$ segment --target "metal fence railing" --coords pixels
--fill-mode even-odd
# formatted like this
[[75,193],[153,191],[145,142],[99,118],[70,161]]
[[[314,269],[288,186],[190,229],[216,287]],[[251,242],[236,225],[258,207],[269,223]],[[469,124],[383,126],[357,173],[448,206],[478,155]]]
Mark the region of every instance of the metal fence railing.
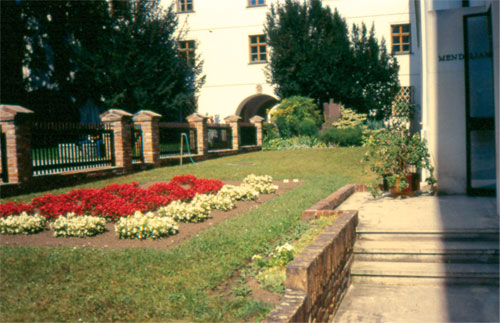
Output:
[[160,153],[160,158],[164,158],[177,155],[180,155],[181,147],[181,137],[183,133],[187,136],[189,143],[189,150],[186,144],[185,138],[182,138],[183,144],[183,154],[188,154],[189,152],[192,154],[197,154],[197,134],[196,129],[191,127],[186,123],[171,123],[161,122],[159,125]]
[[232,149],[232,128],[228,125],[212,125],[207,125],[207,134],[208,150]]
[[100,124],[58,123],[37,122],[33,124],[31,134],[31,143],[33,170],[33,175],[40,175],[58,173],[93,168],[114,166],[114,161],[113,132],[108,125]]
[[251,123],[245,124],[247,123],[241,123],[239,127],[240,133],[241,142],[241,146],[250,146],[257,145],[257,131],[256,127],[252,124]]
[[136,164],[140,163],[144,163],[143,142],[142,131],[140,126],[134,126],[131,128],[132,148],[132,163]]

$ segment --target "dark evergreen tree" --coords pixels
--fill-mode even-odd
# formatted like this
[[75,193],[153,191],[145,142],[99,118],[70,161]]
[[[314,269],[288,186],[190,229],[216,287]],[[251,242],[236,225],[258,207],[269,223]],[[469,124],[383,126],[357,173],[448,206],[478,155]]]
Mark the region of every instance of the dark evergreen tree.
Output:
[[[172,6],[165,11],[160,9],[159,0],[101,0],[73,1],[69,0],[49,1],[24,0],[20,1],[2,1],[2,103],[23,104],[34,110],[39,118],[62,120],[78,120],[78,108],[90,97],[103,108],[121,108],[133,113],[142,109],[154,110],[164,115],[166,119],[178,119],[195,110],[195,95],[203,80],[200,76],[201,68],[200,61],[188,65],[179,55],[177,49],[177,19]],[[23,84],[23,64],[29,72]],[[24,98],[21,91],[13,91],[22,87],[28,91]]]
[[374,25],[369,32],[363,22],[360,27],[354,24],[351,33],[351,45],[353,55],[352,68],[352,80],[348,94],[343,101],[345,105],[356,108],[360,112],[367,113],[371,110],[377,111],[379,117],[390,114],[392,102],[399,89],[399,84],[398,75],[399,67],[394,57],[388,54],[386,48],[384,38],[379,42],[375,36]]
[[328,7],[324,7],[320,0],[304,1],[288,0],[283,3],[273,4],[267,16],[265,30],[270,51],[270,60],[267,72],[268,80],[276,86],[276,93],[281,99],[296,95],[311,97],[319,104],[332,100],[365,113],[372,109],[380,110],[390,103],[398,89],[397,64],[393,58],[387,54],[383,40],[379,43],[374,36],[373,29],[367,37],[366,28],[362,26],[361,33],[356,26],[350,36],[345,21],[336,10],[332,12]]
[[345,95],[343,85],[351,58],[347,27],[345,22],[336,11],[332,13],[328,7],[323,7],[321,1],[317,0],[307,1],[288,0],[281,4],[273,4],[268,14],[265,29],[268,44],[271,48],[268,75],[270,82],[276,85],[276,94],[281,98],[297,95],[314,98],[318,103],[326,102],[331,98],[338,99]]
[[0,102],[6,104],[19,104],[24,95],[24,89],[22,69],[25,44],[23,39],[26,32],[26,25],[22,15],[22,8],[21,4],[13,0],[0,1],[0,20],[1,24],[0,33],[0,88]]
[[163,11],[160,7],[159,1],[141,0],[128,2],[128,6],[119,12],[114,13],[111,27],[100,40],[100,46],[95,50],[90,51],[84,46],[78,48],[78,62],[85,79],[93,76],[93,85],[97,87],[105,105],[110,108],[118,108],[133,112],[143,109],[153,110],[163,115],[166,120],[179,120],[194,111],[196,107],[195,96],[203,81],[201,75],[201,63],[199,59],[193,63],[189,63],[178,54],[178,39],[176,35],[178,25],[177,18],[172,6]]

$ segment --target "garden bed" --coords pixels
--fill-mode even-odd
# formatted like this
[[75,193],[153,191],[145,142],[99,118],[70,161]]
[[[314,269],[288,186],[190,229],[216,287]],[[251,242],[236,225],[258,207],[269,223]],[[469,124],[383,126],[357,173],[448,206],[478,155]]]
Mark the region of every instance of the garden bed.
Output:
[[[237,216],[257,207],[261,204],[296,187],[300,183],[284,183],[277,180],[272,182],[279,187],[276,193],[270,194],[261,194],[257,200],[253,201],[240,201],[236,202],[236,208],[226,212],[212,209],[210,218],[203,222],[197,223],[178,223],[179,231],[177,234],[157,240],[119,239],[115,231],[115,223],[108,223],[106,226],[107,231],[94,237],[82,238],[76,238],[72,237],[64,238],[53,236],[53,231],[47,230],[36,234],[24,235],[0,235],[0,245],[19,246],[17,245],[48,247],[60,246],[73,247],[105,248],[110,249],[137,248],[144,248],[167,249],[178,245],[184,241],[227,219]],[[241,181],[224,181],[224,184],[239,185]],[[144,188],[153,185],[153,182],[146,184],[140,186]]]

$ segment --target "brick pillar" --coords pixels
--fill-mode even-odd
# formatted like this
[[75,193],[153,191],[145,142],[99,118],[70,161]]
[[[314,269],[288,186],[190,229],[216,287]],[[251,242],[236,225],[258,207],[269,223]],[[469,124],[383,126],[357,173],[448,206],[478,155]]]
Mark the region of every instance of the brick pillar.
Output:
[[143,150],[144,158],[144,162],[149,164],[153,164],[154,166],[158,166],[160,162],[159,156],[160,152],[159,126],[159,122],[161,115],[149,110],[142,110],[133,115],[133,120],[135,125],[140,125],[142,132]]
[[230,115],[232,116],[229,116],[224,119],[227,125],[228,124],[229,124],[232,130],[232,142],[233,150],[234,150],[238,151],[240,147],[241,143],[241,138],[239,128],[239,123],[241,119],[241,117],[234,115]]
[[208,146],[207,123],[208,118],[201,115],[197,113],[194,113],[186,118],[191,127],[195,128],[197,132],[197,147],[199,156],[206,156],[208,153]]
[[0,105],[0,122],[2,134],[5,134],[6,144],[8,183],[26,183],[31,180],[33,171],[32,167],[31,140],[31,118],[34,112],[23,107],[14,105]]
[[248,120],[250,121],[250,123],[254,124],[256,128],[257,138],[257,146],[258,146],[262,147],[263,141],[263,129],[262,124],[265,119],[257,115]]
[[132,115],[125,111],[117,109],[111,109],[100,115],[100,117],[103,123],[110,125],[114,135],[114,144],[115,166],[121,167],[127,172],[132,166],[132,145],[131,128],[132,124],[131,119]]

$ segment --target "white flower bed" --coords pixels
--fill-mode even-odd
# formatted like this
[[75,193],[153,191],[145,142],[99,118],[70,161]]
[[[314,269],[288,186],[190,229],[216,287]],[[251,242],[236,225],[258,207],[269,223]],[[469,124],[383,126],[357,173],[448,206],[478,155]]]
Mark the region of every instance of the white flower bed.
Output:
[[106,220],[102,217],[90,216],[86,215],[84,216],[76,215],[71,212],[65,216],[61,216],[57,218],[58,219],[49,226],[55,231],[54,236],[59,237],[81,237],[79,238],[94,236],[105,231]]
[[238,200],[246,201],[253,200],[257,199],[259,196],[259,192],[250,185],[243,184],[239,186],[228,185],[224,185],[217,195],[224,197],[230,197],[233,201]]
[[0,218],[0,234],[30,234],[37,233],[44,230],[46,222],[46,220],[44,217],[37,214],[33,215],[29,215],[25,212],[23,212],[19,215],[12,215],[5,218]]
[[168,217],[172,218],[176,221],[181,222],[202,222],[210,217],[210,208],[205,204],[201,202],[195,204],[191,203],[187,203],[177,200],[179,201],[174,201],[167,206],[163,207],[158,210],[158,215],[162,217]]
[[131,217],[121,217],[115,226],[115,230],[119,238],[140,239],[157,239],[178,233],[178,226],[172,218],[168,217],[160,217],[151,212],[144,214],[138,211],[133,214]]
[[278,186],[272,184],[272,177],[268,175],[258,176],[251,174],[244,178],[243,183],[244,184],[249,185],[259,192],[263,194],[268,194],[276,192],[278,188]]
[[199,194],[195,196],[191,203],[199,205],[208,210],[218,210],[227,211],[232,209],[236,207],[234,200],[230,196],[221,194],[220,195],[220,191],[217,195],[209,194],[207,195],[203,194],[203,195]]

